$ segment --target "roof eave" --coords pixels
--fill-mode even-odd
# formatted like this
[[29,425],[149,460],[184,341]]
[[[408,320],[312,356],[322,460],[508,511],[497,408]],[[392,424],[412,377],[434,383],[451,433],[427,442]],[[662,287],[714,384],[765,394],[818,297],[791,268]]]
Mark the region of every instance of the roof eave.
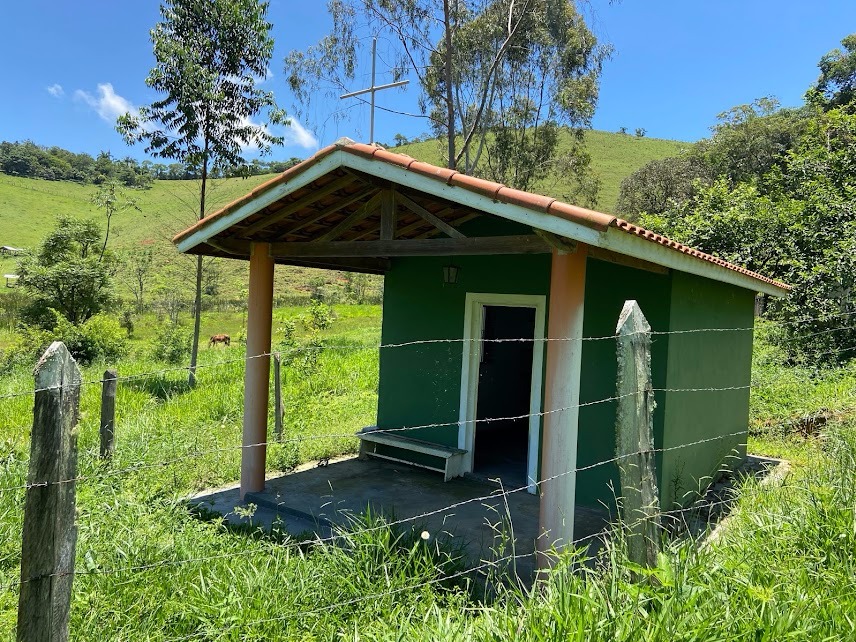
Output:
[[[216,235],[280,199],[286,195],[310,184],[332,171],[344,167],[408,186],[419,191],[538,229],[667,267],[778,297],[787,295],[789,288],[783,284],[772,283],[757,275],[749,274],[705,260],[612,226],[605,226],[602,220],[587,221],[587,226],[550,211],[553,200],[542,197],[547,204],[544,211],[511,202],[504,202],[479,191],[469,189],[459,181],[452,184],[437,172],[450,171],[438,168],[434,176],[420,171],[420,163],[409,158],[407,163],[387,162],[384,156],[403,156],[386,153],[375,160],[374,154],[365,156],[362,144],[349,151],[347,146],[334,145],[324,149],[303,163],[264,184],[226,208],[177,235],[173,240],[180,252],[190,252]],[[572,207],[555,202],[560,208]],[[613,217],[593,213],[608,219]]]

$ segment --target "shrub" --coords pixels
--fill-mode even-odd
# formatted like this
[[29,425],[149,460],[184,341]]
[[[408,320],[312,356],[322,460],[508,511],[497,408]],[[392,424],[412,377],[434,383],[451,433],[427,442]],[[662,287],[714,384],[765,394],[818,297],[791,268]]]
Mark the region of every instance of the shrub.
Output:
[[304,318],[305,325],[312,330],[320,331],[329,328],[333,320],[333,311],[331,307],[323,302],[319,299],[313,299],[310,303],[308,316]]
[[153,350],[152,355],[154,359],[172,364],[177,364],[183,361],[190,354],[192,334],[181,325],[173,324],[168,324],[160,328],[153,342]]
[[102,314],[97,315],[76,326],[55,310],[48,310],[53,317],[53,328],[45,329],[35,326],[20,326],[14,343],[4,354],[4,365],[33,365],[53,341],[62,341],[76,361],[85,365],[98,360],[115,361],[127,354],[127,344],[124,332],[116,319]]
[[119,359],[127,353],[127,342],[126,335],[119,323],[116,319],[103,314],[99,314],[78,325],[73,324],[64,318],[60,318],[54,332],[55,338],[64,342],[74,358],[81,363],[90,363],[97,360],[114,361]]

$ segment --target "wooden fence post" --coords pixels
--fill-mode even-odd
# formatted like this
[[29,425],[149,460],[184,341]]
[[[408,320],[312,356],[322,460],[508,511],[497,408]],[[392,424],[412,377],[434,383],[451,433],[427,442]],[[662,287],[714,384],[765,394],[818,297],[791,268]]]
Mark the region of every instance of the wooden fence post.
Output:
[[275,420],[275,436],[278,441],[282,439],[284,410],[283,406],[282,393],[281,364],[281,353],[278,352],[273,355],[274,367],[274,376],[275,406],[274,410]]
[[653,414],[655,403],[651,380],[650,351],[651,340],[650,327],[636,301],[630,300],[625,302],[617,324],[617,386],[618,406],[616,422],[616,451],[620,473],[622,510],[625,523],[628,527],[627,535],[628,555],[630,560],[644,567],[656,567],[660,544],[659,498],[654,467],[653,446]]
[[100,428],[100,458],[111,458],[115,450],[115,404],[117,385],[117,371],[113,369],[109,369],[104,372],[102,383],[101,411]]
[[70,604],[77,533],[75,522],[75,481],[77,470],[77,430],[81,377],[77,365],[62,342],[53,342],[35,367],[35,389],[34,414],[22,540],[21,575],[17,625],[17,641],[22,642],[65,642],[68,638]]

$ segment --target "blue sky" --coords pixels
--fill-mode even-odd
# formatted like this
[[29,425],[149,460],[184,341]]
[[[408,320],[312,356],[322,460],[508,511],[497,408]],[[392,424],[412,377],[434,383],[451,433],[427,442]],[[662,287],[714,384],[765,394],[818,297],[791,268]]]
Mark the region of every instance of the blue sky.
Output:
[[[651,137],[693,140],[706,136],[718,112],[764,95],[776,95],[784,105],[798,105],[806,88],[817,77],[817,60],[849,33],[856,31],[856,0],[739,0],[625,0],[611,5],[607,0],[590,0],[588,21],[602,42],[612,43],[615,53],[604,69],[594,128],[608,130],[645,128]],[[147,0],[32,0],[3,3],[0,54],[0,140],[24,140],[92,153],[107,149],[117,156],[143,157],[141,148],[128,148],[110,125],[118,113],[156,98],[143,82],[153,62],[148,32],[158,19],[158,2]],[[309,46],[325,34],[331,23],[321,0],[272,0],[270,12],[276,45],[271,77],[264,82],[286,108],[292,104],[283,79],[282,59],[289,50]],[[299,122],[286,133],[289,144],[273,157],[305,156],[344,134],[361,141],[368,138],[368,109],[358,104],[347,109],[352,119],[337,123],[327,117],[333,110],[349,107],[349,103],[320,104],[316,115],[327,124],[312,134]],[[412,137],[428,130],[423,119],[377,112],[376,139],[389,142],[397,132]],[[418,111],[416,85],[403,91],[393,90],[378,95],[378,104],[404,111]],[[355,86],[368,84],[368,57]]]

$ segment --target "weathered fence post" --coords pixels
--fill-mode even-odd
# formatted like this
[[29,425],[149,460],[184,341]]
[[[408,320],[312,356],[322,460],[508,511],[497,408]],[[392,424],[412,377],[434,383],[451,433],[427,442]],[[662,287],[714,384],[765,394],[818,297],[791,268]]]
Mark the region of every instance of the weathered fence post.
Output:
[[278,352],[273,355],[274,369],[274,378],[275,406],[274,410],[275,420],[275,436],[276,440],[281,440],[283,429],[283,413],[282,391],[281,368],[281,353]]
[[68,639],[69,617],[77,532],[75,521],[75,478],[77,474],[77,427],[81,378],[76,364],[63,343],[54,341],[35,367],[35,389],[34,413],[22,542],[21,575],[16,639],[20,642],[64,642]]
[[617,387],[618,405],[616,423],[616,452],[620,473],[623,518],[628,527],[627,536],[628,553],[630,560],[644,567],[656,567],[660,544],[659,504],[653,456],[653,414],[655,403],[651,380],[650,351],[651,340],[650,327],[636,301],[630,300],[625,302],[617,324],[617,362],[618,368]]
[[117,370],[109,369],[104,372],[102,383],[101,411],[100,428],[100,458],[111,458],[115,450],[115,404],[117,385]]

